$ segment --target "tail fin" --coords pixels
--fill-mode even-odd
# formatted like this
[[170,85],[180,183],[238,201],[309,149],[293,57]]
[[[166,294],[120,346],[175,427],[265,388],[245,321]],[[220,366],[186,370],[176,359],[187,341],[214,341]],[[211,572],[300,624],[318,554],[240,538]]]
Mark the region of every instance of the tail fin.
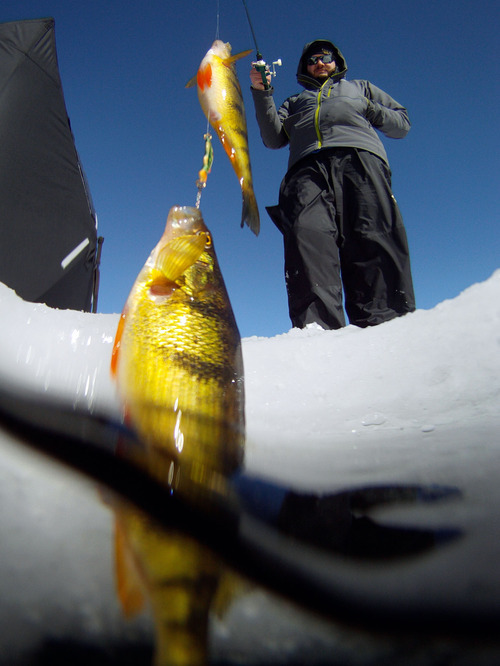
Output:
[[260,217],[257,203],[252,186],[243,188],[243,204],[242,211],[241,228],[245,223],[257,237],[260,230]]

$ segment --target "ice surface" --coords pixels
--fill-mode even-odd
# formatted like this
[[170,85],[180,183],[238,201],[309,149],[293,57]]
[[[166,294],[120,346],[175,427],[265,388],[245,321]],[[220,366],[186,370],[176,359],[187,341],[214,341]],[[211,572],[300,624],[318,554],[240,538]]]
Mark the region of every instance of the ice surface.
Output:
[[[397,482],[450,484],[461,488],[468,498],[454,512],[458,525],[497,536],[486,550],[483,542],[471,542],[450,566],[462,567],[465,560],[475,561],[478,571],[495,572],[500,555],[498,543],[500,494],[496,480],[500,471],[500,270],[484,283],[471,286],[457,298],[370,329],[347,328],[326,332],[314,326],[269,338],[244,338],[247,436],[247,472],[280,481],[293,487],[333,491],[356,485]],[[112,518],[92,484],[80,484],[71,473],[58,477],[52,466],[21,447],[0,431],[0,565],[2,641],[0,663],[16,663],[12,656],[23,650],[26,655],[44,633],[56,638],[80,632],[101,641],[104,635],[133,642],[137,636],[147,636],[147,625],[123,625],[114,596],[111,554]],[[118,416],[120,411],[108,370],[118,314],[102,315],[57,310],[23,301],[11,290],[0,284],[0,380],[3,385],[46,392],[77,406]],[[500,579],[482,581],[470,592],[470,581],[458,579],[456,594],[470,595],[471,603],[487,603],[491,584],[500,590]],[[417,566],[437,592],[446,586],[438,570],[426,560]],[[412,577],[396,581],[402,595],[418,594]],[[404,512],[416,524],[429,522],[426,512],[416,509]],[[436,524],[450,517],[445,508],[432,514]],[[367,585],[377,586],[377,576],[367,575]],[[398,509],[385,512],[397,524]],[[239,613],[250,612],[252,601]]]
[[[370,474],[390,475],[393,464],[387,459],[396,455],[400,468],[408,463],[414,471],[435,464],[434,442],[449,428],[492,429],[499,424],[500,374],[500,270],[487,281],[472,286],[455,299],[447,301],[428,311],[418,310],[414,313],[371,329],[361,329],[350,326],[337,331],[324,331],[316,329],[293,329],[288,333],[268,339],[249,338],[244,341],[248,424],[247,464],[262,474],[281,477],[293,474],[290,466],[301,460],[301,474],[295,479],[299,484],[339,482],[339,475],[348,474],[354,482],[364,467]],[[415,461],[414,444],[419,446],[419,457]],[[318,470],[317,459],[323,460],[323,467]]]

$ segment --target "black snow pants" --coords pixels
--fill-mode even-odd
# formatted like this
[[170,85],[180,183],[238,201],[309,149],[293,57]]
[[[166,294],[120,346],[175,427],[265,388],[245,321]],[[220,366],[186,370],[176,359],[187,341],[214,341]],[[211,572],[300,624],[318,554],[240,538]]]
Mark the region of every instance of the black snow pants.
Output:
[[350,323],[360,327],[373,326],[415,310],[415,302],[406,234],[399,209],[391,190],[391,171],[384,161],[370,152],[351,148],[324,149],[305,158],[288,170],[280,188],[279,205],[267,208],[273,221],[284,236],[285,276],[292,326],[302,328],[313,321],[326,329],[337,329],[345,326],[343,295],[345,299],[345,309]]

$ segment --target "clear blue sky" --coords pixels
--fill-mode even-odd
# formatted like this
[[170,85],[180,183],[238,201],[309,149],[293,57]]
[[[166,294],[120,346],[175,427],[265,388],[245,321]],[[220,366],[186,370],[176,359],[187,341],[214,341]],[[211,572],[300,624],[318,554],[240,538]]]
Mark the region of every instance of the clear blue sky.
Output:
[[[500,263],[499,198],[499,38],[500,6],[496,0],[379,1],[357,0],[341,3],[298,3],[282,0],[247,0],[260,50],[268,61],[283,58],[274,86],[277,104],[299,89],[294,76],[303,43],[319,37],[329,38],[342,49],[349,67],[348,78],[368,79],[408,108],[413,127],[405,140],[385,140],[393,175],[393,189],[403,214],[410,243],[417,307],[427,309],[490,276]],[[197,172],[202,162],[206,124],[195,90],[184,88],[217,34],[217,0],[160,0],[122,2],[117,0],[1,0],[0,22],[48,16],[55,17],[59,65],[68,113],[98,215],[100,234],[104,236],[99,312],[120,312],[136,275],[161,234],[171,205],[195,205]],[[200,205],[212,235],[242,336],[271,336],[290,330],[283,276],[282,240],[263,207],[276,203],[279,184],[286,170],[288,150],[270,151],[261,144],[249,89],[250,56],[236,65],[246,105],[255,190],[261,213],[262,230],[258,239],[246,228],[240,230],[241,196],[238,182],[218,141],[214,136],[215,161]],[[232,44],[233,53],[254,47],[241,0],[219,0],[219,38]]]

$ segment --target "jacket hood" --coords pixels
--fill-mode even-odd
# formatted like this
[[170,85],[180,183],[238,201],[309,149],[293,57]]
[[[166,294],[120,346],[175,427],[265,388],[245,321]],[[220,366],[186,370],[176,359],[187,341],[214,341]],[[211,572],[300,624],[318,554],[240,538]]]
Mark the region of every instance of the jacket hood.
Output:
[[317,39],[308,43],[304,46],[297,70],[297,81],[306,88],[319,88],[322,84],[316,79],[308,75],[307,69],[306,58],[315,53],[318,53],[324,50],[332,51],[334,59],[336,64],[336,68],[330,78],[335,82],[343,78],[347,71],[347,65],[344,57],[339,48],[334,45],[330,40],[322,39]]

